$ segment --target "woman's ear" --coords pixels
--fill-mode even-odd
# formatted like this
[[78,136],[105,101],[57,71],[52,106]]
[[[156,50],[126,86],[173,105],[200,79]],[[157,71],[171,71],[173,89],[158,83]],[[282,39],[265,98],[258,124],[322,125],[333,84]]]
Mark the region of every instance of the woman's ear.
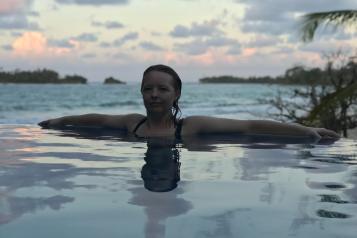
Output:
[[176,99],[174,100],[178,101],[181,95],[181,93],[180,92],[176,92]]

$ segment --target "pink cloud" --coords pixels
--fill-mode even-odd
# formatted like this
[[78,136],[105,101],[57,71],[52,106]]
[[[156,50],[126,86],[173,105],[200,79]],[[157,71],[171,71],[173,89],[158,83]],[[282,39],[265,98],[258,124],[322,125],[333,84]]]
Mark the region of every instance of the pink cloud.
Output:
[[179,61],[179,55],[178,57],[177,53],[170,51],[166,52],[164,54],[164,60],[166,63],[170,63]]
[[211,54],[213,53],[209,51],[204,54],[200,55],[194,57],[197,62],[203,65],[211,65],[215,62],[215,58],[213,54]]
[[48,45],[47,39],[42,33],[38,32],[25,32],[12,43],[13,52],[15,56],[24,56],[22,57],[31,56],[43,57],[52,56],[59,56],[70,53],[71,51],[75,50],[78,46],[77,42],[69,42],[75,46],[74,49],[65,48],[59,47],[52,47]]
[[248,57],[254,55],[256,52],[256,48],[246,48],[244,49],[243,50],[242,55]]
[[1,0],[0,3],[0,14],[7,13],[11,13],[21,9],[25,7],[30,1],[28,0]]
[[47,45],[47,39],[41,33],[35,32],[25,32],[13,42],[12,47],[14,51],[15,54],[22,55],[29,55],[27,54],[34,55],[41,55],[45,53]]

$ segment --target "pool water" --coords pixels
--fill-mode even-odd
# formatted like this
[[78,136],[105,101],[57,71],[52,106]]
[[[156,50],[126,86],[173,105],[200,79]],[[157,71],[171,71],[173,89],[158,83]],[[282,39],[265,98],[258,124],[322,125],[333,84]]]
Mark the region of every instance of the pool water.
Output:
[[117,132],[89,131],[66,131],[44,130],[32,125],[0,125],[0,238],[19,237],[164,237],[356,237],[357,223],[357,141],[344,139],[316,144],[310,142],[272,138],[235,137],[229,138],[185,138],[179,143],[169,140],[140,140],[122,135]]

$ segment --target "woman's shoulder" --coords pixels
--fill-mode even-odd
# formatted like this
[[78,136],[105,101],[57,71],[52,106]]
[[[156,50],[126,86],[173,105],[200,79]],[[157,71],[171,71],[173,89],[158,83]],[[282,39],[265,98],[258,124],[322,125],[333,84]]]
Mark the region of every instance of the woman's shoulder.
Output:
[[185,125],[187,126],[192,125],[198,125],[202,123],[202,122],[211,121],[216,119],[215,117],[207,116],[197,115],[193,115],[195,116],[189,116],[182,119],[183,120]]
[[141,114],[135,113],[131,113],[133,114],[126,114],[125,116],[125,120],[128,131],[133,131],[134,129],[137,125],[139,123],[147,117]]
[[206,120],[210,117],[204,116],[189,116],[181,119],[182,127],[182,134],[185,135],[190,135],[197,134],[199,131],[202,125],[202,122]]
[[131,113],[133,114],[112,115],[107,115],[107,119],[105,124],[112,127],[125,128],[130,131],[134,128],[137,124],[138,123],[145,118],[146,118],[144,115],[136,113]]

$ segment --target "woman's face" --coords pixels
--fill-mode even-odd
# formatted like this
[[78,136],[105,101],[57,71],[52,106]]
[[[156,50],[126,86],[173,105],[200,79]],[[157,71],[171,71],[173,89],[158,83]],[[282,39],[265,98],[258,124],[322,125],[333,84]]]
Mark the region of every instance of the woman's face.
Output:
[[171,112],[171,109],[175,100],[177,100],[179,96],[179,92],[175,89],[174,84],[174,80],[171,75],[164,72],[156,71],[150,71],[145,75],[142,83],[142,87],[141,92],[143,96],[144,104],[146,108],[147,112],[156,113],[164,113]]

